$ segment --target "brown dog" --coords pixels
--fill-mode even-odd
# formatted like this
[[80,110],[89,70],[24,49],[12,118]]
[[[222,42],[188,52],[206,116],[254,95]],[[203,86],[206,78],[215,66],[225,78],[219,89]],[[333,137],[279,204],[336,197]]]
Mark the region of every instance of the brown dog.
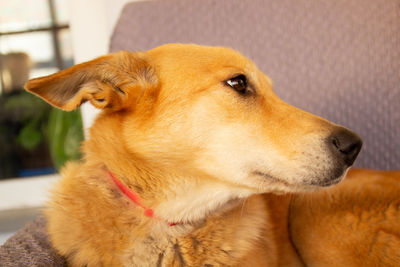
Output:
[[[324,232],[324,226],[314,219],[326,211],[316,204],[316,210],[307,210],[303,203],[317,203],[306,197],[298,197],[293,201],[287,196],[260,195],[260,193],[285,193],[309,191],[338,183],[342,180],[361,148],[361,138],[348,130],[288,105],[274,95],[270,79],[257,69],[253,63],[235,51],[224,48],[174,44],[162,46],[143,53],[118,52],[78,65],[49,76],[31,80],[26,85],[27,90],[36,94],[55,106],[67,110],[74,109],[86,101],[103,110],[90,130],[90,137],[83,145],[84,157],[82,163],[70,163],[62,171],[63,178],[55,189],[47,211],[49,235],[54,246],[74,266],[243,266],[298,265],[322,262],[312,253],[315,249],[312,243],[327,247],[313,235],[313,223],[318,231]],[[296,244],[292,245],[287,227],[289,222],[292,226],[291,233]],[[322,192],[314,198],[327,202]],[[336,236],[338,232],[328,229],[325,234]],[[295,248],[301,253],[299,258]]]

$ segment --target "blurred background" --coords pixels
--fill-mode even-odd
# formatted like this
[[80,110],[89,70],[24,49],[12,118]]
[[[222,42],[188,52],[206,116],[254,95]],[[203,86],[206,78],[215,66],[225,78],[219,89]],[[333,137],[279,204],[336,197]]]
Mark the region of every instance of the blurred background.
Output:
[[[79,160],[80,156],[79,148],[84,135],[81,110],[65,112],[52,107],[38,98],[24,91],[23,86],[28,79],[51,74],[74,64],[106,53],[110,33],[117,16],[125,1],[111,1],[41,0],[0,0],[0,245],[4,242],[8,237],[27,222],[38,215],[46,200],[48,190],[58,177],[57,172],[66,160]],[[88,125],[97,112],[89,109],[85,112]],[[85,43],[72,41],[73,35],[78,41],[81,36],[85,36]],[[71,24],[77,25],[73,30]],[[69,10],[74,10],[73,15]]]
[[0,5],[0,55],[1,59],[0,70],[1,93],[0,112],[0,144],[2,148],[0,152],[0,179],[24,177],[54,173],[66,160],[79,158],[79,144],[82,139],[82,124],[79,111],[72,113],[66,113],[54,108],[32,95],[24,91],[23,85],[29,79],[50,74],[73,65],[72,53],[67,0],[31,0],[27,1],[17,0],[11,1],[1,0]]

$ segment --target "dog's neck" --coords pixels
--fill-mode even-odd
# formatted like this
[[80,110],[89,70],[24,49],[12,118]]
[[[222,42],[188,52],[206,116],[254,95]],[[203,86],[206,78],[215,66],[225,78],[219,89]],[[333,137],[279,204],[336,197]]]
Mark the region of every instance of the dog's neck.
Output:
[[[204,220],[208,215],[226,211],[238,204],[239,200],[249,196],[252,192],[237,188],[232,189],[232,186],[228,187],[223,183],[217,181],[204,183],[198,182],[198,179],[189,178],[185,177],[186,181],[182,176],[181,181],[159,190],[151,187],[150,192],[144,193],[139,185],[133,185],[131,180],[123,179],[133,188],[138,188],[146,198],[142,198],[140,195],[119,179],[112,172],[108,171],[110,178],[119,189],[126,197],[131,199],[134,204],[142,209],[144,215],[171,226],[175,225],[192,224]],[[160,177],[160,179],[167,179],[167,177]]]
[[210,215],[226,211],[232,208],[238,204],[240,200],[250,195],[249,191],[238,189],[234,190],[221,183],[215,182],[213,185],[200,183],[196,185],[197,184],[187,184],[180,188],[170,188],[171,194],[166,200],[162,202],[155,208],[155,212],[164,218],[170,218],[175,221],[188,222],[194,222],[203,220]]
[[[155,215],[169,222],[194,223],[203,220],[208,216],[216,212],[223,211],[233,207],[237,200],[245,198],[254,193],[253,191],[231,184],[221,181],[214,177],[210,177],[200,172],[190,173],[186,170],[177,171],[175,166],[161,165],[161,163],[151,161],[127,151],[123,143],[114,132],[109,134],[107,139],[94,138],[85,142],[84,147],[85,157],[87,162],[91,162],[93,168],[106,168],[116,175],[123,184],[139,195],[144,205],[152,209]],[[102,135],[106,131],[116,130],[120,123],[106,129],[102,129]],[[105,170],[104,174],[110,182],[109,174]],[[95,125],[92,129],[91,134],[96,134]],[[109,142],[109,145],[105,145],[104,142]],[[105,146],[108,150],[104,151]]]
[[143,209],[143,212],[144,216],[162,221],[166,222],[169,226],[173,226],[178,225],[183,223],[180,222],[170,222],[160,217],[154,215],[154,211],[150,208],[145,206],[142,202],[140,195],[133,191],[122,183],[112,172],[108,170],[108,173],[110,177],[120,191],[127,197],[137,206]]

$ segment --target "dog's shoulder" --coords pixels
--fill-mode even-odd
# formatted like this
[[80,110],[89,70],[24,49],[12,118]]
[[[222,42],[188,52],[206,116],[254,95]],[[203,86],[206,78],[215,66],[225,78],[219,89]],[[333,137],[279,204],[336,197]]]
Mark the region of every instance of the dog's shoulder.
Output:
[[96,172],[96,169],[89,171],[83,167],[83,165],[77,162],[69,162],[61,171],[61,178],[54,186],[51,192],[51,197],[45,210],[45,214],[47,219],[47,229],[52,245],[60,254],[65,256],[71,266],[98,266],[102,264],[106,264],[106,266],[122,266],[118,258],[113,255],[109,251],[123,251],[130,243],[128,234],[112,231],[120,226],[115,223],[114,218],[118,218],[118,208],[110,206],[109,199],[117,197],[113,191],[103,183],[98,180],[104,171],[100,169]]

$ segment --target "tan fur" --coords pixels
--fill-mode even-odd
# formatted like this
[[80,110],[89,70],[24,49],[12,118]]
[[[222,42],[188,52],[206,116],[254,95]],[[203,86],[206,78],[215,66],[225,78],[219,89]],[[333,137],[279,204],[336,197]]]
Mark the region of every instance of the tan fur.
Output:
[[400,266],[400,171],[389,171],[355,170],[349,172],[348,177],[340,184],[329,189],[295,197],[290,209],[291,234],[295,244],[307,266]]
[[[277,196],[258,193],[281,193],[310,191],[319,187],[314,185],[324,181],[330,176],[336,184],[344,177],[348,166],[337,168],[325,141],[334,130],[343,128],[288,105],[274,95],[270,79],[257,69],[253,63],[235,51],[224,48],[174,44],[162,46],[143,53],[118,52],[78,65],[50,76],[35,79],[27,83],[26,88],[52,104],[65,110],[72,110],[86,101],[103,110],[90,130],[90,138],[83,144],[84,160],[79,163],[69,163],[62,171],[63,178],[55,188],[46,213],[48,218],[48,231],[54,247],[67,258],[70,266],[303,266],[301,259],[308,261],[300,247],[307,242],[296,237],[294,247],[288,229],[296,204],[289,210],[291,196]],[[132,203],[112,182],[107,170],[112,171],[124,184],[139,194],[146,206],[152,208],[159,219],[144,216],[143,209]],[[247,75],[251,92],[244,97],[224,83],[239,74]],[[167,222],[180,222],[171,228]],[[301,258],[297,254],[295,247],[301,252]]]

